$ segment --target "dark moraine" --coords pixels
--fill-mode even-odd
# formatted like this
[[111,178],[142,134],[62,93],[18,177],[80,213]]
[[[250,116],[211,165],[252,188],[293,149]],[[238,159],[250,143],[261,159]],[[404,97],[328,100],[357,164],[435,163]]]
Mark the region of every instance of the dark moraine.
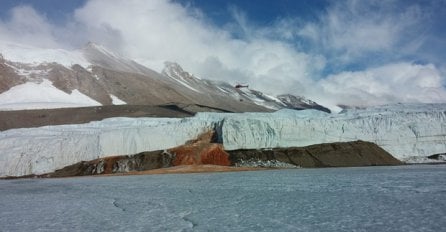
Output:
[[322,167],[344,167],[367,166],[399,165],[404,164],[389,153],[375,144],[370,142],[360,141],[355,141],[353,142],[343,142],[320,144],[312,145],[304,147],[279,148],[269,149],[259,149],[257,150],[247,149],[227,151],[230,155],[231,163],[236,164],[244,160],[257,160],[262,161],[275,160],[307,168]]
[[[254,149],[227,151],[231,165],[236,166],[243,160],[272,161],[279,161],[306,168],[331,167],[386,166],[384,165],[402,165],[403,163],[381,148],[373,143],[361,141],[356,141],[352,142],[346,142],[319,144],[305,147],[282,148],[266,149]],[[175,152],[169,151],[159,151],[143,152],[135,155],[107,157],[89,161],[84,161],[65,167],[54,172],[43,175],[40,177],[58,177],[79,176],[120,173],[149,170],[161,168],[171,167],[175,165]]]

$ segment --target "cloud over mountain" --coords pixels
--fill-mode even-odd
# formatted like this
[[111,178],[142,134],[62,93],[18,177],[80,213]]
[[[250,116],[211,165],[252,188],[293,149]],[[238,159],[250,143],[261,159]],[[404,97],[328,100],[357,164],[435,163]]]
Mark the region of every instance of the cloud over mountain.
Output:
[[76,47],[90,40],[100,43],[124,55],[159,71],[166,60],[178,62],[187,70],[201,77],[236,82],[249,83],[251,87],[271,93],[289,93],[308,96],[325,104],[352,104],[363,105],[396,102],[437,102],[446,99],[444,67],[437,64],[435,59],[418,62],[417,54],[424,54],[427,41],[432,41],[432,35],[426,32],[426,25],[432,22],[431,12],[435,4],[427,6],[412,2],[403,4],[399,1],[356,1],[352,0],[329,3],[312,22],[301,18],[279,18],[269,26],[259,26],[251,22],[248,15],[244,14],[243,9],[231,8],[232,19],[224,26],[215,25],[205,12],[193,6],[172,1],[158,0],[149,1],[135,0],[124,1],[116,0],[91,0],[68,15],[70,19],[64,24],[56,24],[29,6],[18,6],[12,9],[9,17],[0,22],[0,40],[13,40],[24,43],[46,47]]

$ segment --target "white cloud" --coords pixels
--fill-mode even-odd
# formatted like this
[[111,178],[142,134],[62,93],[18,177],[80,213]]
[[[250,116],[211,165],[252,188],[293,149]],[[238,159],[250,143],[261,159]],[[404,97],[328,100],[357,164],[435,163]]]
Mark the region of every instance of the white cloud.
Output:
[[[425,17],[430,12],[423,12],[419,5],[402,4],[398,1],[372,1],[348,0],[346,1],[337,1],[332,3],[325,13],[319,16],[319,21],[315,22],[306,22],[299,31],[298,35],[308,39],[326,53],[331,53],[336,62],[342,64],[347,64],[358,60],[367,56],[372,53],[379,53],[391,56],[393,52],[405,53],[409,48],[409,43],[412,53],[422,44],[418,43],[423,40],[421,31],[425,22]],[[404,46],[405,50],[401,50]]]
[[324,59],[319,56],[315,56],[297,51],[291,44],[267,38],[260,33],[256,33],[256,28],[251,27],[241,12],[234,10],[233,14],[243,31],[248,36],[238,39],[234,38],[231,33],[206,22],[199,12],[168,1],[119,1],[91,0],[82,9],[78,9],[75,14],[76,20],[88,26],[90,31],[101,31],[103,26],[107,25],[114,30],[119,32],[122,40],[122,52],[135,59],[159,70],[165,60],[176,61],[189,70],[202,77],[219,79],[231,82],[247,82],[253,87],[272,92],[296,91],[303,90],[303,86],[311,82],[311,75],[324,67]]
[[37,12],[31,7],[26,5],[14,7],[10,12],[10,19],[5,22],[0,21],[0,40],[12,41],[25,44],[32,45],[37,45],[43,47],[52,47],[57,46],[57,42],[55,40],[53,36],[53,27],[44,16],[41,15]]
[[335,96],[335,98],[325,100],[333,105],[338,104],[349,104],[359,106],[375,105],[399,102],[421,102],[425,103],[434,102],[444,102],[446,98],[446,92],[443,86],[445,80],[434,65],[424,65],[405,63],[395,63],[362,71],[352,72],[344,72],[330,76],[319,82],[320,86],[327,95],[325,96]]
[[[206,17],[206,13],[192,7],[165,0],[89,0],[85,5],[73,12],[71,20],[64,25],[56,26],[29,6],[19,6],[11,10],[11,17],[4,21],[0,21],[0,40],[8,40],[43,47],[77,47],[88,41],[98,42],[113,50],[159,71],[166,60],[180,63],[185,69],[203,78],[223,80],[233,83],[239,82],[247,83],[253,88],[275,94],[288,93],[307,96],[325,103],[362,105],[412,101],[429,102],[445,101],[444,78],[445,66],[436,67],[431,64],[419,65],[397,59],[402,54],[417,54],[425,42],[423,34],[419,32],[427,13],[421,6],[406,4],[402,5],[395,1],[365,1],[351,0],[334,2],[319,15],[318,21],[305,22],[298,18],[281,18],[268,27],[253,26],[244,12],[234,7],[230,9],[234,20],[223,27],[214,26]],[[322,75],[339,63],[340,67],[354,63],[360,63],[366,67],[363,71],[331,73],[325,79]],[[373,64],[368,65],[369,54],[379,53],[386,57],[398,57],[391,62],[375,60]]]

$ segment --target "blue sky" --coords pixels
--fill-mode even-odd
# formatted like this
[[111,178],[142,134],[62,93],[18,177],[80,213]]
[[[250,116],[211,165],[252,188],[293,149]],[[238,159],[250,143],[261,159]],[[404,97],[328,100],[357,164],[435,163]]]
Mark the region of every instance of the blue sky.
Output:
[[177,61],[187,70],[201,77],[236,82],[249,82],[252,87],[271,93],[289,92],[299,95],[306,95],[321,101],[357,104],[380,104],[396,102],[440,102],[446,99],[445,83],[446,63],[446,30],[443,24],[446,20],[446,0],[341,0],[337,1],[319,0],[232,0],[176,0],[172,1],[154,0],[149,1],[137,0],[122,1],[118,0],[1,0],[0,5],[0,40],[9,40],[41,47],[77,48],[89,41],[100,43],[127,57],[160,71],[165,60]]
[[308,20],[315,20],[320,12],[324,10],[324,6],[329,2],[325,0],[302,0],[298,1],[294,0],[280,0],[276,1],[262,0],[257,1],[243,0],[234,1],[216,0],[212,1],[202,0],[181,0],[180,2],[184,4],[191,4],[191,5],[204,10],[215,23],[222,25],[228,22],[231,18],[230,11],[230,7],[236,7],[244,11],[252,21],[261,26],[266,26],[270,25],[275,21],[281,18],[294,17],[298,16]]
[[60,23],[61,21],[66,22],[68,15],[73,12],[76,8],[81,7],[85,2],[85,0],[64,0],[60,1],[54,0],[0,0],[0,9],[2,18],[7,17],[10,9],[19,5],[30,5],[38,11],[40,12],[50,19],[53,23]]

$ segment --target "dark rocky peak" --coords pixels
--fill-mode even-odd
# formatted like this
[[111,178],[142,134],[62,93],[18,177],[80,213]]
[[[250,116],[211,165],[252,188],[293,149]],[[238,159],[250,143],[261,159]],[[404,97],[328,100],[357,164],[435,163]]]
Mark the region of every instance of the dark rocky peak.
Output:
[[94,42],[89,41],[86,45],[82,47],[82,51],[86,52],[95,53],[99,53],[108,57],[112,57],[118,59],[120,59],[121,56],[109,49],[102,45],[98,44]]
[[177,79],[186,80],[194,80],[199,79],[190,73],[184,70],[183,69],[178,63],[174,62],[167,61],[166,60],[164,69],[162,70],[162,74],[169,77]]
[[277,96],[287,107],[288,108],[299,110],[308,109],[315,109],[323,111],[328,113],[332,113],[331,112],[328,108],[324,107],[313,101],[301,96],[297,96],[290,94],[283,94],[278,96]]
[[138,63],[132,60],[123,57],[117,53],[109,49],[102,45],[97,44],[93,42],[89,42],[81,49],[84,56],[91,64],[104,68],[112,70],[132,73],[145,74],[153,74],[153,71]]

